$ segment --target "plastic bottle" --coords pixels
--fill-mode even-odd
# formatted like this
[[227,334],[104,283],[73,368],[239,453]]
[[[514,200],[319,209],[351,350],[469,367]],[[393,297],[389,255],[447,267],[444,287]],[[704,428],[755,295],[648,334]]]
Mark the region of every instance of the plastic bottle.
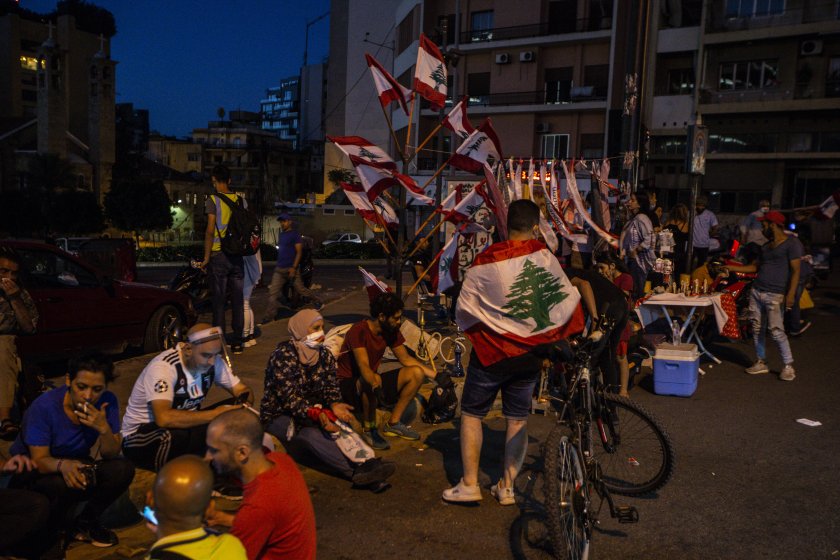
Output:
[[672,344],[679,345],[681,342],[680,328],[676,320],[672,320]]

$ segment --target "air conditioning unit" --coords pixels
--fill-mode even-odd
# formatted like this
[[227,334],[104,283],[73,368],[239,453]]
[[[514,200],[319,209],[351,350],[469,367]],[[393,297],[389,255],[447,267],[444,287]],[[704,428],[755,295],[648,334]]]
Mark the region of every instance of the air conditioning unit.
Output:
[[819,39],[808,39],[810,40],[805,40],[800,43],[800,55],[805,56],[814,55],[818,55],[822,53],[823,49],[823,41]]
[[531,51],[523,51],[519,53],[519,58],[520,62],[526,63],[535,61],[535,52]]
[[539,122],[537,123],[536,124],[536,132],[541,133],[545,133],[549,132],[551,127],[549,122]]
[[495,61],[496,64],[509,64],[510,62],[510,55],[507,53],[499,53],[501,54],[496,54]]

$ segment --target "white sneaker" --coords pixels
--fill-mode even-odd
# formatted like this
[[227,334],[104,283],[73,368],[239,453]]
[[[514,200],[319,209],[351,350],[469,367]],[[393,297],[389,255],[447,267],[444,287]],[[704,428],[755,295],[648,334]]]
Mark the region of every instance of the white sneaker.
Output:
[[786,381],[791,381],[796,378],[794,367],[790,364],[785,365],[785,366],[780,374],[780,379]]
[[244,341],[243,342],[243,347],[251,347],[257,344],[257,340],[251,335]]
[[769,369],[764,360],[758,359],[754,364],[746,369],[746,373],[753,375],[758,374],[762,374],[769,373]]
[[442,499],[449,502],[476,502],[482,500],[481,490],[479,486],[469,486],[464,483],[462,478],[457,485],[451,488],[444,490],[442,494]]
[[499,482],[491,487],[491,494],[498,502],[501,506],[515,505],[515,495],[512,487],[500,487],[501,480]]

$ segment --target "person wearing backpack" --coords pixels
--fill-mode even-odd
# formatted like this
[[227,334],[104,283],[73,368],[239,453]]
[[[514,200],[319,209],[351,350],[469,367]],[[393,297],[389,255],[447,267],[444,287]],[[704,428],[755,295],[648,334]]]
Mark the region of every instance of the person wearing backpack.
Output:
[[208,197],[205,203],[205,212],[208,218],[204,243],[204,258],[200,267],[207,267],[212,299],[213,326],[218,326],[225,332],[225,306],[227,293],[230,292],[232,333],[229,341],[233,355],[243,353],[244,305],[244,267],[242,254],[236,255],[224,250],[222,242],[227,232],[234,205],[244,205],[244,199],[230,190],[230,171],[225,165],[216,165],[212,171],[212,180],[216,192]]

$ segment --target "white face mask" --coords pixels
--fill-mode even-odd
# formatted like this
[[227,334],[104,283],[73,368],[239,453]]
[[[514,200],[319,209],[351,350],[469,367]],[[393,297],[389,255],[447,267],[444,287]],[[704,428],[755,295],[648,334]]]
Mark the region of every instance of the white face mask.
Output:
[[317,349],[322,347],[324,342],[325,335],[323,330],[319,330],[309,334],[303,341],[304,345],[312,349]]
[[770,208],[768,207],[760,207],[760,211],[765,214],[770,211]]

